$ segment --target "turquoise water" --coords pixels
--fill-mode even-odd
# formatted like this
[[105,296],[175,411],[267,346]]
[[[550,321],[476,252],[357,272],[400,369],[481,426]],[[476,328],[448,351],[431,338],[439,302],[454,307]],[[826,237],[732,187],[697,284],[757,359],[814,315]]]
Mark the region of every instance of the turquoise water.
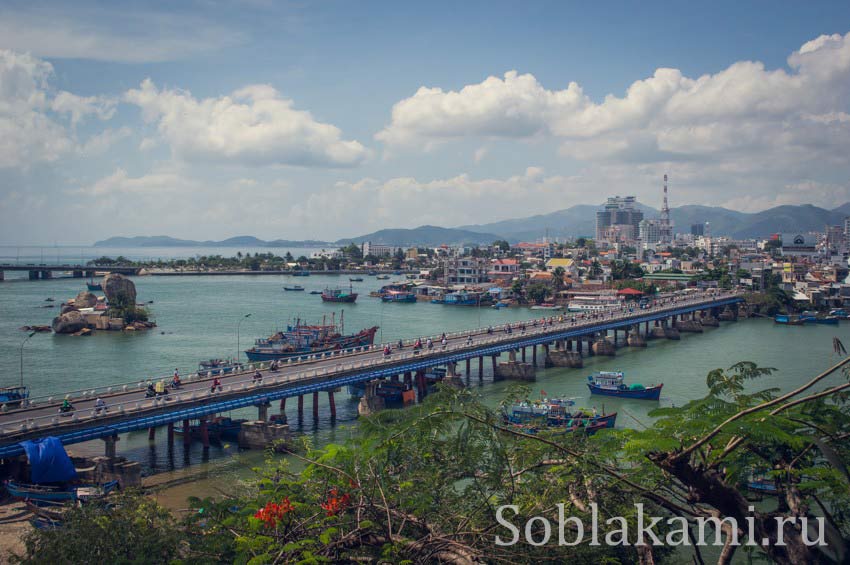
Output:
[[[341,311],[308,292],[328,286],[349,286],[347,276],[312,276],[306,279],[280,276],[174,277],[135,277],[139,302],[153,301],[150,310],[160,327],[140,333],[100,332],[86,338],[37,333],[24,347],[24,380],[34,395],[54,394],[73,389],[134,381],[157,375],[169,375],[176,367],[183,373],[193,372],[201,359],[236,355],[238,324],[240,348],[245,350],[256,337],[266,336],[298,316],[311,322]],[[763,381],[763,386],[793,387],[837,360],[832,352],[832,338],[837,336],[850,345],[850,325],[789,327],[775,325],[770,320],[744,320],[709,329],[703,334],[682,334],[682,341],[651,340],[647,349],[620,348],[615,358],[596,357],[585,359],[585,369],[539,369],[534,389],[553,395],[577,396],[579,404],[619,411],[618,426],[633,426],[647,421],[647,413],[658,403],[597,397],[590,400],[584,380],[592,370],[624,370],[630,382],[664,383],[661,405],[680,404],[704,394],[706,372],[745,359],[781,370]],[[385,304],[367,294],[387,282],[369,278],[352,286],[362,295],[356,304],[344,306],[345,328],[352,332],[374,325],[382,327],[377,338],[386,341],[530,318],[541,313],[522,308],[498,310],[417,304]],[[16,385],[20,377],[21,344],[27,335],[18,329],[22,325],[49,324],[62,300],[75,296],[86,285],[82,279],[58,279],[43,281],[14,280],[0,283],[0,385]],[[155,443],[149,443],[145,432],[123,438],[118,452],[143,463],[146,474],[174,469],[208,458],[222,463],[226,455],[236,454],[235,446],[215,446],[205,455],[197,444],[185,455],[181,445],[176,452],[166,449],[163,432]],[[319,424],[313,425],[310,398],[305,399],[306,420],[301,427],[294,421],[295,401],[287,404],[292,427],[322,443],[344,439],[356,419],[356,403],[337,394],[338,426],[330,426],[326,394],[321,395]],[[498,403],[510,383],[492,383],[487,364],[485,382],[478,388],[488,403]],[[73,447],[77,453],[101,453],[102,444],[94,442]],[[244,460],[255,461],[259,454],[227,460],[238,474]],[[281,287],[289,282],[306,286],[306,292],[284,292]],[[232,415],[251,418],[255,411],[246,409]],[[475,362],[470,386],[479,387]],[[43,308],[47,297],[56,298],[52,308]]]

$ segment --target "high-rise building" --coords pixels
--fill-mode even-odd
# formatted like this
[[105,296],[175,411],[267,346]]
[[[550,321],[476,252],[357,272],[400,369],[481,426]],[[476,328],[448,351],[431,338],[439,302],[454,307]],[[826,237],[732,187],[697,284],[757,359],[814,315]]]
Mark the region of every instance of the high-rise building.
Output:
[[844,218],[844,238],[846,243],[850,244],[850,216]]
[[705,235],[705,223],[697,223],[691,225],[690,233],[694,236],[701,236]]
[[636,198],[632,196],[621,197],[616,196],[608,198],[603,210],[597,212],[596,223],[596,238],[597,242],[617,243],[617,241],[611,241],[612,237],[616,239],[633,240],[637,238],[639,231],[639,226],[644,214],[636,208]]
[[639,225],[639,239],[644,246],[657,244],[660,240],[661,235],[660,230],[660,221],[652,219],[643,219]]

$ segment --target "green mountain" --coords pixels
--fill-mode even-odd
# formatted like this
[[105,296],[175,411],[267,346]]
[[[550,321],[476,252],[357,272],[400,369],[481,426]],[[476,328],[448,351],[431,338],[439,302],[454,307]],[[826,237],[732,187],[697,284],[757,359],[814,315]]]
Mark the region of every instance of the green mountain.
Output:
[[134,237],[113,237],[93,243],[95,247],[125,248],[148,247],[250,247],[254,248],[271,247],[319,247],[328,245],[328,242],[317,241],[313,240],[295,241],[278,239],[270,241],[262,240],[252,236],[238,236],[219,241],[208,240],[202,241],[179,239],[166,236],[136,236]]
[[353,242],[359,244],[367,241],[376,244],[399,246],[413,245],[436,246],[444,244],[448,245],[465,244],[488,244],[501,238],[493,233],[477,232],[461,229],[444,228],[435,226],[421,226],[413,229],[385,229],[357,237],[338,240],[336,244],[345,245]]

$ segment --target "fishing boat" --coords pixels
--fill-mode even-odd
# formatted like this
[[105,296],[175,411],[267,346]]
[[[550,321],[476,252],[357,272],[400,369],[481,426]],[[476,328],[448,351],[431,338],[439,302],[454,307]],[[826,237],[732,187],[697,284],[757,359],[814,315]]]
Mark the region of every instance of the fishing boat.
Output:
[[244,368],[242,364],[236,361],[231,360],[213,359],[200,362],[198,368],[198,374],[207,375],[206,376],[227,374],[236,371],[240,371]]
[[775,481],[765,477],[754,477],[746,482],[746,488],[751,491],[761,494],[772,495],[776,495],[778,491]]
[[283,288],[286,291],[303,291],[305,290],[303,286],[299,285],[284,285]]
[[806,323],[806,319],[801,317],[787,314],[777,314],[774,318],[775,323],[782,325],[802,325]]
[[497,309],[506,308],[510,306],[510,302],[506,301],[499,301],[492,305],[492,309]]
[[314,295],[321,295],[322,293],[322,291],[320,290],[312,290],[314,291],[310,291],[309,294]]
[[834,325],[839,325],[839,318],[835,316],[821,316],[815,318],[815,323],[819,324]]
[[378,327],[374,326],[363,330],[355,334],[343,335],[343,325],[341,316],[339,326],[334,323],[317,325],[304,324],[298,321],[293,325],[289,325],[285,331],[279,332],[265,339],[258,339],[253,347],[245,352],[250,361],[266,361],[274,359],[285,359],[330,352],[369,345],[373,343]]
[[384,274],[380,275],[378,275],[376,276],[376,280],[388,280],[390,279],[390,275]]
[[841,308],[836,308],[838,309],[833,309],[829,311],[828,315],[833,316],[837,318],[846,320],[846,319],[850,318],[850,314],[845,310]]
[[588,384],[591,394],[595,394],[620,397],[625,398],[655,400],[659,399],[663,384],[654,385],[647,387],[636,382],[629,386],[624,383],[624,373],[620,371],[600,371],[588,376]]
[[0,388],[0,404],[4,404],[10,406],[18,406],[29,397],[29,391],[27,386],[19,386],[15,387],[8,387]]
[[531,306],[530,310],[560,310],[564,307],[551,303],[545,303],[545,302],[537,305]]
[[[207,423],[207,430],[208,438],[215,441],[227,440],[232,441],[238,441],[239,432],[243,423],[249,420],[245,419],[233,419],[226,416],[222,416],[211,419]],[[189,434],[192,439],[202,439],[203,431],[200,422],[189,426]],[[174,433],[178,435],[183,435],[186,431],[180,427],[175,427]]]
[[459,306],[478,306],[484,304],[488,305],[492,303],[492,296],[488,293],[461,291],[456,292],[447,293],[438,298],[431,300],[431,304],[437,304]]
[[310,276],[310,272],[302,270],[303,271],[297,271],[291,272],[292,276],[303,277]]
[[359,295],[351,289],[347,291],[343,289],[334,289],[326,288],[321,294],[322,302],[343,303],[354,303]]
[[614,427],[616,420],[617,413],[603,414],[596,414],[595,410],[589,413],[581,409],[574,411],[568,409],[575,405],[573,398],[544,398],[538,401],[527,401],[519,402],[505,408],[503,416],[506,423],[515,424],[526,424],[543,425],[549,427],[564,427],[568,428],[582,424],[600,424],[604,427]]
[[90,282],[87,282],[87,289],[90,291],[101,291],[103,290],[102,285],[101,283],[96,283],[92,281],[88,281]]
[[7,481],[5,487],[12,497],[28,500],[60,502],[66,501],[89,500],[99,498],[103,498],[118,487],[119,481],[115,480],[100,484],[90,485],[79,485],[57,486],[21,483],[13,481]]
[[352,282],[363,282],[363,277],[355,276],[357,277],[349,277],[349,281]]
[[373,270],[371,270],[367,272],[368,277],[369,276],[374,276],[378,275],[378,272]]

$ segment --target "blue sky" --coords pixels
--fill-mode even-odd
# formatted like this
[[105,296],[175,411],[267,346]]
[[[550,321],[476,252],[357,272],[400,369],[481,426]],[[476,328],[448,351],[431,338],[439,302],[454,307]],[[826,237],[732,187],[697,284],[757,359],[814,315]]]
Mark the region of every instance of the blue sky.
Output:
[[812,203],[830,208],[850,200],[850,34],[850,4],[839,2],[662,3],[470,2],[401,3],[209,1],[177,3],[62,3],[4,2],[0,7],[0,241],[7,243],[87,243],[113,235],[153,235],[215,240],[245,233],[265,238],[336,239],[386,227],[455,226],[548,212],[583,203],[597,203],[614,194],[631,194],[657,207],[661,174],[670,172],[672,205],[696,203],[753,211],[780,204]]

